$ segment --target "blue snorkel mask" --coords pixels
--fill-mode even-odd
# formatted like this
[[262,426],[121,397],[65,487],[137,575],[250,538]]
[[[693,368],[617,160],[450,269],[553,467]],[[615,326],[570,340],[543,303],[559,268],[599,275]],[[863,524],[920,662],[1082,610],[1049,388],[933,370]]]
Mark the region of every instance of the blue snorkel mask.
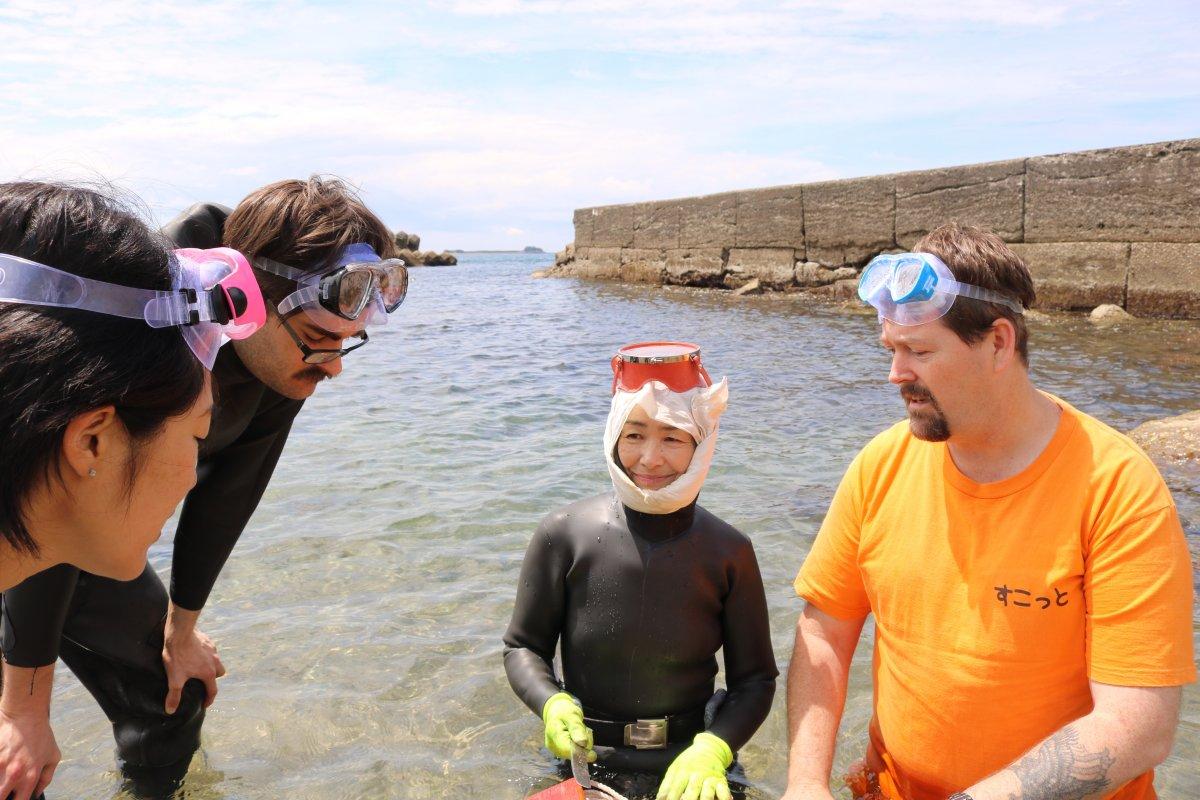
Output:
[[331,331],[345,330],[349,322],[357,329],[386,325],[390,314],[400,306],[406,297],[408,285],[408,268],[400,259],[382,259],[368,243],[355,243],[345,247],[332,268],[314,272],[298,269],[267,258],[255,258],[255,267],[296,282],[298,288],[278,302],[277,311],[284,319],[300,308],[318,326]]
[[878,255],[865,268],[859,280],[858,297],[876,309],[880,317],[900,325],[912,326],[934,321],[947,313],[957,297],[966,297],[1002,305],[1021,315],[1025,311],[1019,302],[1002,294],[970,284],[957,281],[947,266],[936,256],[926,253],[902,253]]

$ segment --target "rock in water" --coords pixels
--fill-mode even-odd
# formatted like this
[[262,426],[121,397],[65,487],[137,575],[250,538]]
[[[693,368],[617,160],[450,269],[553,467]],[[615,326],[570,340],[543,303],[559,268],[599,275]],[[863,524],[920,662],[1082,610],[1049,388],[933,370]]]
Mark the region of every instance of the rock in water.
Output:
[[407,250],[415,252],[419,250],[420,238],[418,235],[409,233],[402,231],[396,231],[394,235],[394,240],[396,247],[400,250]]
[[759,279],[754,278],[732,292],[736,296],[741,296],[754,293],[755,294],[761,293],[761,285]]
[[1112,323],[1137,319],[1121,307],[1114,304],[1103,304],[1093,309],[1089,316],[1090,321],[1098,323]]
[[1200,468],[1200,411],[1193,411],[1179,416],[1146,422],[1129,432],[1129,436],[1143,448],[1156,462],[1174,464],[1189,464]]

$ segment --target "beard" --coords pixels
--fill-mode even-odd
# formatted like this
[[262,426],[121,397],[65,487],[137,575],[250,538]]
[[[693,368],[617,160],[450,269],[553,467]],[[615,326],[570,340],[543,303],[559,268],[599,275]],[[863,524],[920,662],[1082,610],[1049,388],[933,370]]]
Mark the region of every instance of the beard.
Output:
[[946,441],[950,436],[950,429],[946,416],[928,389],[915,382],[900,385],[900,394],[905,401],[925,401],[927,407],[915,410],[906,404],[911,432],[917,438],[925,441],[938,442]]

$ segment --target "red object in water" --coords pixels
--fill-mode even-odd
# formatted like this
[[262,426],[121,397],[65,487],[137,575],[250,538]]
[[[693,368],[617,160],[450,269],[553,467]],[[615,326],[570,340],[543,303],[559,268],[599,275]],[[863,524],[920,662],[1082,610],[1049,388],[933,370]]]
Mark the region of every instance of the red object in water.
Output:
[[574,778],[570,778],[554,786],[530,796],[527,800],[584,800],[584,789]]
[[614,376],[612,390],[637,391],[649,380],[658,380],[677,393],[710,386],[714,383],[701,363],[699,346],[693,343],[681,342],[659,341],[626,345],[618,350],[611,363]]

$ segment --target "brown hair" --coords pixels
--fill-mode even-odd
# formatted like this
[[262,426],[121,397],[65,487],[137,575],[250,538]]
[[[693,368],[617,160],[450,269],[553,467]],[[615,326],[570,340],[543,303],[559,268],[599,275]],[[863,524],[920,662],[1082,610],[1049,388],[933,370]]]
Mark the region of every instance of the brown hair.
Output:
[[[258,257],[266,257],[298,269],[316,272],[332,267],[343,248],[357,242],[369,243],[382,258],[393,258],[395,245],[392,234],[379,218],[367,208],[354,189],[337,177],[315,175],[306,180],[291,179],[275,182],[254,191],[239,203],[224,225],[224,244],[243,253],[251,262]],[[277,302],[294,289],[294,284],[287,279],[255,269],[255,274],[265,294]]]
[[[930,253],[943,261],[957,280],[997,292],[1018,301],[1026,308],[1031,307],[1036,298],[1032,277],[1022,260],[995,234],[973,226],[950,223],[941,226],[925,235],[914,247],[914,252]],[[1003,305],[973,299],[954,303],[941,320],[968,345],[981,341],[996,319],[1003,317],[1012,323],[1016,331],[1016,349],[1023,363],[1028,366],[1028,334],[1024,316]]]

